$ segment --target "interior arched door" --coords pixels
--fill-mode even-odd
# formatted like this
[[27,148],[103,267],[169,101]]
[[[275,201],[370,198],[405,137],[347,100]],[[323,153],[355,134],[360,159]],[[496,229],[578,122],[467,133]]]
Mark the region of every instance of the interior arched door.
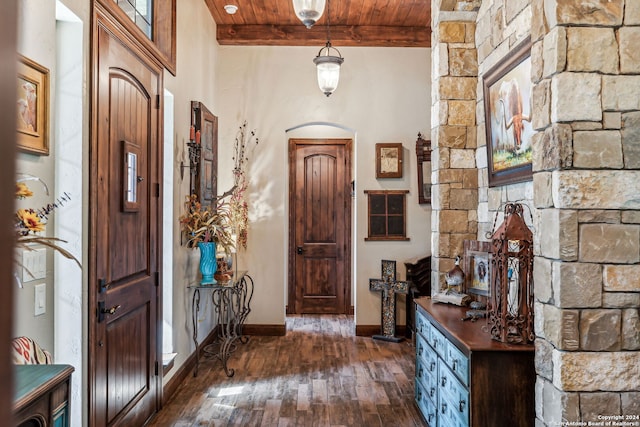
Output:
[[306,313],[349,314],[351,305],[351,283],[350,279],[351,243],[350,239],[351,221],[351,139],[291,139],[289,144],[290,164],[290,241],[289,245],[290,275],[288,306],[288,313],[302,314]]

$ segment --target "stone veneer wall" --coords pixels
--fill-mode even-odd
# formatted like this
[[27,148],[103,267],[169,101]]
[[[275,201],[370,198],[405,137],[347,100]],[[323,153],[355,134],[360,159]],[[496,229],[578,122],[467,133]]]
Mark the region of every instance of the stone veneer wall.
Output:
[[432,11],[441,11],[432,13],[432,80],[432,202],[432,291],[437,292],[444,285],[444,274],[453,267],[456,255],[463,256],[463,240],[476,238],[477,231],[478,179],[476,164],[476,116],[477,56],[475,42],[475,23],[477,14],[474,10],[477,2],[457,2],[453,0],[432,0]]
[[[558,426],[565,422],[603,421],[597,416],[640,415],[640,0],[484,0],[477,14],[463,10],[477,8],[477,2],[433,0],[433,79],[432,140],[434,149],[432,245],[434,252],[434,283],[441,283],[456,254],[462,254],[461,243],[464,238],[484,240],[492,228],[495,215],[507,201],[521,201],[532,208],[535,246],[536,348],[536,426]],[[481,76],[530,34],[532,39],[533,125],[537,132],[534,136],[533,182],[488,188]],[[477,195],[461,202],[457,196],[472,188],[477,184]],[[467,116],[470,101],[476,102],[475,123]],[[468,91],[473,79],[477,85],[475,98]],[[467,33],[477,23],[474,37]],[[476,209],[464,201],[477,202]],[[469,152],[476,157],[472,163]]]
[[537,239],[540,247],[534,264],[536,307],[536,413],[539,425],[558,425],[563,421],[597,422],[602,415],[640,415],[640,4],[639,0],[533,0],[532,5],[532,63],[534,126],[538,132],[534,138],[534,203],[539,212]]

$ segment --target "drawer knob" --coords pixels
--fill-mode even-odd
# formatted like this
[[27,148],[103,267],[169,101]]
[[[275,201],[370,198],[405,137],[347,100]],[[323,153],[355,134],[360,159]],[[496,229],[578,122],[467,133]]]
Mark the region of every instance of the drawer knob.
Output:
[[461,400],[459,403],[459,411],[462,412],[464,411],[464,408],[466,404],[466,401],[465,400]]
[[441,385],[444,387],[446,385],[447,379],[446,377],[442,377],[441,380]]
[[430,392],[430,396],[433,397],[435,396],[435,387],[431,387]]
[[446,403],[442,403],[441,408],[441,413],[444,414],[446,413],[446,409],[447,407]]
[[430,371],[433,372],[435,370],[436,364],[433,360],[430,364]]
[[423,368],[421,365],[418,372],[418,377],[421,378],[423,377]]
[[457,368],[457,366],[458,360],[456,359],[453,360],[452,368],[455,372]]
[[423,348],[421,344],[419,344],[418,349],[418,355],[421,356],[423,351]]

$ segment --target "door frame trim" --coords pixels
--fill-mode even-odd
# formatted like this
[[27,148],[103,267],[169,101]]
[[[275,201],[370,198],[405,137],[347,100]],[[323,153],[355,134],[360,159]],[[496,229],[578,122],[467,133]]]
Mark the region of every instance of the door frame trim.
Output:
[[349,138],[289,138],[288,145],[288,156],[289,178],[288,191],[289,195],[288,224],[288,273],[286,314],[296,314],[295,303],[295,260],[296,256],[295,247],[295,193],[294,189],[295,177],[294,156],[297,145],[344,145],[346,149],[345,156],[346,169],[345,178],[345,215],[346,219],[345,228],[345,264],[345,281],[344,314],[353,314],[352,293],[352,224],[353,220],[352,213],[352,173],[353,165],[352,155],[353,139]]

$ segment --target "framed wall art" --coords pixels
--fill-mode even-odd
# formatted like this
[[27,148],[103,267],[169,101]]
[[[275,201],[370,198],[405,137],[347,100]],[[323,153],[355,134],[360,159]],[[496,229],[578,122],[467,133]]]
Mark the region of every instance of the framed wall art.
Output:
[[402,162],[402,143],[378,143],[376,146],[376,178],[402,178],[403,173]]
[[463,269],[465,274],[465,293],[479,295],[489,297],[491,266],[491,247],[489,242],[470,240],[464,240],[464,265]]
[[364,241],[406,241],[411,240],[406,235],[406,195],[409,190],[365,190],[368,200],[368,234]]
[[531,95],[532,88],[531,77],[530,39],[528,38],[511,52],[503,62],[499,63],[485,74],[483,79],[486,141],[488,160],[488,178],[490,187],[532,180],[532,143],[533,129],[531,123],[532,106]]
[[17,120],[16,124],[18,149],[32,154],[49,155],[49,70],[24,56],[19,55],[17,67]]

